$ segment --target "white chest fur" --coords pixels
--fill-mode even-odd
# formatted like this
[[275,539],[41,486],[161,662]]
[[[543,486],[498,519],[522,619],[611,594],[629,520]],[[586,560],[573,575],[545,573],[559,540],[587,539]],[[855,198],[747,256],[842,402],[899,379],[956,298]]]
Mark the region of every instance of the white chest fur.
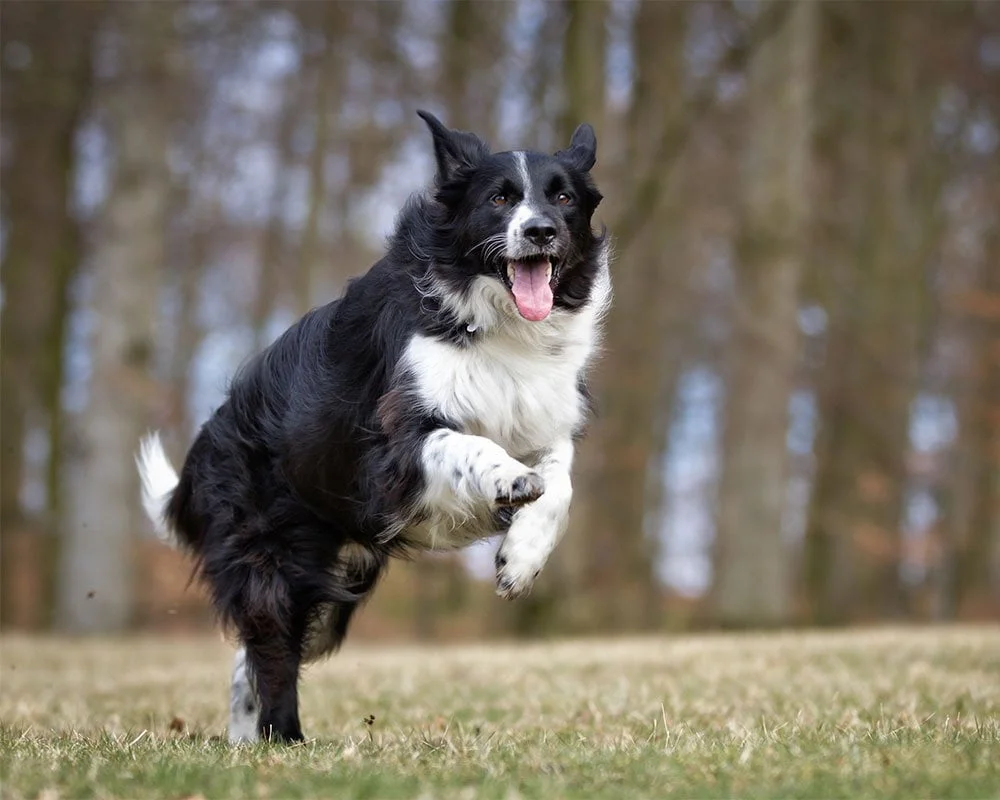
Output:
[[528,354],[501,342],[477,342],[464,349],[424,337],[414,337],[407,354],[418,386],[418,393],[425,408],[457,424],[462,432],[486,436],[515,456],[531,453],[570,433],[582,419],[582,410],[577,390],[577,376],[582,362],[552,353]]
[[413,337],[406,351],[405,364],[416,383],[418,396],[427,411],[434,412],[457,424],[462,432],[484,436],[496,442],[514,457],[526,456],[567,438],[583,420],[585,409],[578,388],[580,375],[597,346],[600,308],[586,308],[574,314],[556,309],[546,321],[534,324],[520,319],[505,318],[479,333],[467,345],[456,345],[419,335]]

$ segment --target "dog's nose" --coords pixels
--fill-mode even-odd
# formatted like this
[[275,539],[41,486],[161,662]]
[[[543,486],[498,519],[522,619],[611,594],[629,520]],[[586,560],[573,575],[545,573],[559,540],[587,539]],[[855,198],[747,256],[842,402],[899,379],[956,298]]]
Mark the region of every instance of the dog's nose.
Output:
[[557,231],[551,220],[539,217],[531,219],[525,224],[523,231],[525,237],[535,245],[542,246],[549,244],[555,239]]

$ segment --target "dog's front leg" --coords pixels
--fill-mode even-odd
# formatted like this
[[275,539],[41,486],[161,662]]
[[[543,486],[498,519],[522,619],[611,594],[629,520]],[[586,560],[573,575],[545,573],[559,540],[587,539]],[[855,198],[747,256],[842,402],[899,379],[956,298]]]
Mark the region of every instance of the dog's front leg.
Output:
[[542,456],[536,468],[545,483],[546,491],[539,499],[518,510],[496,556],[497,594],[506,599],[515,599],[528,593],[535,579],[566,530],[572,494],[572,487],[570,474],[574,450],[572,441],[568,439],[559,443]]
[[537,500],[546,490],[544,481],[539,473],[511,457],[500,445],[484,437],[464,434],[448,429],[439,429],[427,435],[422,446],[421,455],[424,483],[422,507],[461,517],[485,502],[493,507],[518,506]]

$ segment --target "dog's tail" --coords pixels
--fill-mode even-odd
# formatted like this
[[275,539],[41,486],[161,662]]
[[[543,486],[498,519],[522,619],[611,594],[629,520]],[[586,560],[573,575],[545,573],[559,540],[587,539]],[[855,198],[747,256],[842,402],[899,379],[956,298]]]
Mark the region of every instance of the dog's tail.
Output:
[[155,527],[157,537],[164,543],[177,548],[179,543],[174,532],[165,519],[166,506],[173,491],[179,482],[178,474],[166,455],[158,432],[153,432],[146,435],[141,441],[139,451],[135,458],[142,484],[142,500],[143,508]]

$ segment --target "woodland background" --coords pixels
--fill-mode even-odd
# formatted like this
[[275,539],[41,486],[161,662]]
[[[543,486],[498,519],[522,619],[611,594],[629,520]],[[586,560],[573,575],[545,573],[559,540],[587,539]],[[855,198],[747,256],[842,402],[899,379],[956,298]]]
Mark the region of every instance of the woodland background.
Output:
[[207,627],[213,622],[186,561],[155,542],[139,508],[133,451],[146,428],[164,428],[175,459],[222,396],[228,375],[306,309],[331,298],[374,260],[400,202],[431,176],[430,138],[413,111],[422,106],[502,147],[559,148],[580,120],[598,129],[601,217],[614,235],[616,300],[596,381],[600,415],[578,457],[572,527],[529,600],[509,605],[493,597],[490,547],[394,566],[359,621],[359,634],[387,637],[446,637],[997,618],[1000,602],[1000,2],[660,2],[649,0],[322,2],[50,2],[5,0],[0,10],[2,206],[0,621],[5,628],[55,628],[72,632]]

